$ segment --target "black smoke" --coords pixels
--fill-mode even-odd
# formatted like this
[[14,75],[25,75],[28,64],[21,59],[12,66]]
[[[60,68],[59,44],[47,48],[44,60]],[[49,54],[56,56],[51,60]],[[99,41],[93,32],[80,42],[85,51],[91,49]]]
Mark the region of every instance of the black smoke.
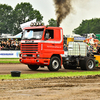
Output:
[[71,5],[71,0],[53,0],[54,2],[56,12],[57,18],[57,26],[59,27],[63,19],[67,18],[66,17],[70,12],[72,8]]

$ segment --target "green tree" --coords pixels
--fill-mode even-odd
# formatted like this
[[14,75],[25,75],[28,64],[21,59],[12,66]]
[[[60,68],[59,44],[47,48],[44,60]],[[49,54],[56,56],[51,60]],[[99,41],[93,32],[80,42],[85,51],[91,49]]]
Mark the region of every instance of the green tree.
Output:
[[47,26],[52,26],[56,27],[57,25],[57,20],[55,20],[52,18],[49,20],[48,21],[49,25]]
[[12,33],[13,29],[13,16],[12,11],[13,13],[13,8],[11,6],[4,4],[0,4],[0,33]]
[[13,12],[13,16],[15,20],[14,21],[14,34],[18,34],[21,30],[20,25],[21,24],[34,19],[37,19],[37,21],[42,21],[43,19],[43,17],[38,10],[33,10],[35,9],[31,7],[33,6],[29,3],[24,3],[22,2],[21,4],[17,4]]
[[72,31],[77,34],[91,33],[96,33],[94,34],[99,33],[100,33],[100,18],[94,18],[96,19],[84,20],[83,20],[81,24],[80,23],[79,27],[76,28]]
[[41,14],[38,10],[33,10],[33,13],[32,11],[29,17],[30,21],[31,20],[36,18],[37,20],[37,21],[41,22],[43,20],[43,16]]

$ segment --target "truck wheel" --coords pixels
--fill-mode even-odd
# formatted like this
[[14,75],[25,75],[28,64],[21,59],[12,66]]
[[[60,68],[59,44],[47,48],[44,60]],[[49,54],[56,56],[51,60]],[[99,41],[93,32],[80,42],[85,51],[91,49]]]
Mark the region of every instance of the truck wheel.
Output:
[[95,60],[94,59],[90,57],[86,57],[84,60],[80,61],[80,66],[82,70],[93,70],[95,67]]
[[28,65],[28,69],[29,68],[32,70],[36,70],[40,67],[37,65]]
[[50,61],[50,65],[48,67],[49,70],[52,71],[58,71],[60,67],[61,63],[61,61],[58,57],[54,56],[55,57],[52,57]]

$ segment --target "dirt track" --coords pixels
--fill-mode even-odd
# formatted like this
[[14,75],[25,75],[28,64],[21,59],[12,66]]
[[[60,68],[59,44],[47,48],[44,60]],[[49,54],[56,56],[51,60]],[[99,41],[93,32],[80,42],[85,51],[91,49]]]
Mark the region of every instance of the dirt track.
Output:
[[[100,76],[96,75],[98,76],[91,76],[75,77],[72,78],[68,77],[50,78],[41,79],[21,80],[0,80],[0,100],[100,100]],[[39,72],[43,73],[47,72],[51,73],[47,68],[43,69],[38,69],[38,71],[32,71],[29,69],[28,69],[26,65],[20,64],[0,64],[0,74],[6,74],[10,73],[10,71],[14,70],[18,70],[22,72],[23,73],[34,73]],[[80,69],[74,70],[68,70],[62,69],[58,71],[60,72],[75,71],[81,71]],[[98,68],[94,71],[100,70],[100,68]]]
[[[11,71],[21,71],[22,74],[26,74],[31,73],[29,74],[40,73],[53,73],[49,71],[47,67],[43,68],[39,68],[37,71],[33,71],[28,68],[27,65],[23,64],[0,64],[0,74],[10,74]],[[84,71],[80,69],[71,70],[73,69],[64,69],[62,66],[62,70],[61,68],[58,72],[67,72],[72,71],[70,72],[80,71]],[[100,71],[100,67],[96,68],[95,69],[94,71]],[[55,73],[56,73],[56,72],[55,71]]]
[[93,77],[89,77],[71,78],[65,78],[67,77],[61,78],[44,79],[32,80],[6,80],[0,81],[0,100],[100,100],[100,76],[95,76]]

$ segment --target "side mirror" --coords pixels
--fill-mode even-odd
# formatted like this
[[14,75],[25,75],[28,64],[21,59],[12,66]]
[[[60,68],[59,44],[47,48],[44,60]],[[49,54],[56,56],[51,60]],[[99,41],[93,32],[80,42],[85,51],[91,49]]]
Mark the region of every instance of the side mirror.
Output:
[[45,38],[45,39],[49,39],[49,33],[46,33]]

